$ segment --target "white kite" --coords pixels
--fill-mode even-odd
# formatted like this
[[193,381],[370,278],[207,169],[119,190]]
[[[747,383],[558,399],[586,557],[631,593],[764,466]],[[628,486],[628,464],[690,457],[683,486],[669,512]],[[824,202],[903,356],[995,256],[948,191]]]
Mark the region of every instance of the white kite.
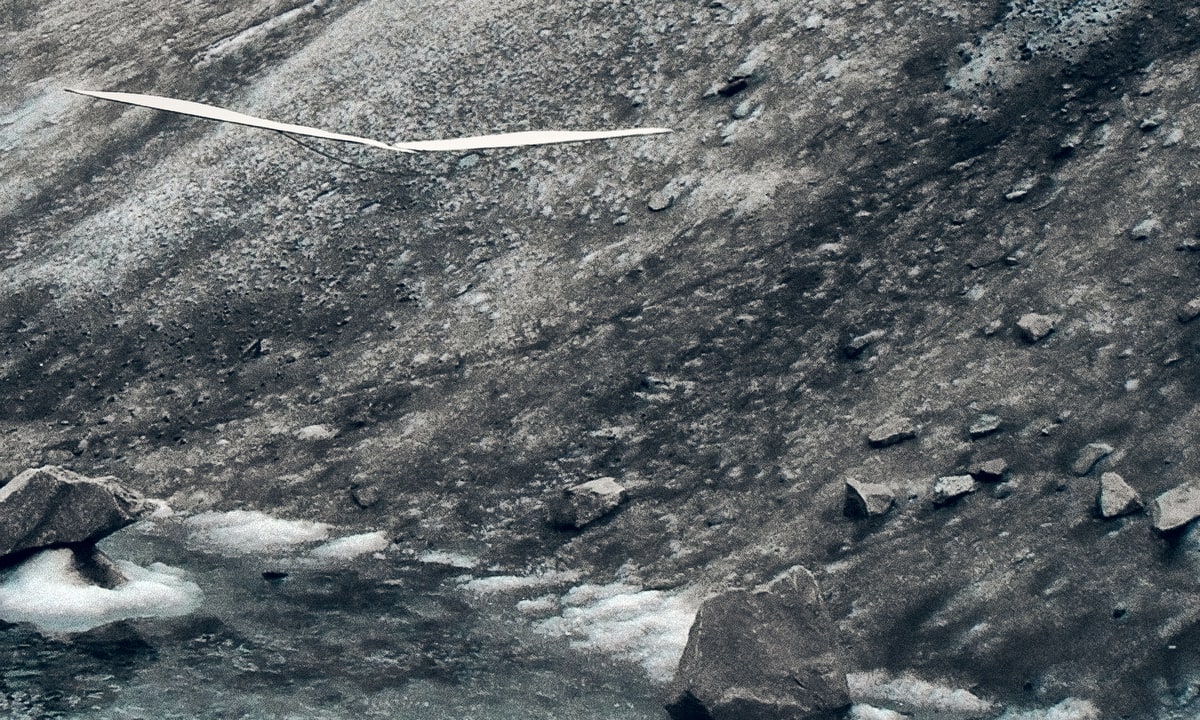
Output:
[[330,132],[310,127],[267,120],[201,103],[145,94],[83,90],[66,88],[71,92],[100,99],[209,119],[277,131],[284,133],[359,144],[381,149],[405,153],[447,151],[464,151],[576,142],[665,133],[672,131],[664,128],[638,128],[604,131],[529,131],[437,140],[406,142],[392,144],[352,135]]

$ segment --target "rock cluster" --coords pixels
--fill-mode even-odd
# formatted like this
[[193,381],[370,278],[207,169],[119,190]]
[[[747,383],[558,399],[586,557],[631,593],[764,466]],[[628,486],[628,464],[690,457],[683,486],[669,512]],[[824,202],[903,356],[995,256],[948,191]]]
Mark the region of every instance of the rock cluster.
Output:
[[767,720],[831,718],[850,704],[846,660],[834,639],[834,627],[811,571],[797,565],[762,587],[726,591],[705,601],[696,615],[673,685],[667,709],[673,720]]

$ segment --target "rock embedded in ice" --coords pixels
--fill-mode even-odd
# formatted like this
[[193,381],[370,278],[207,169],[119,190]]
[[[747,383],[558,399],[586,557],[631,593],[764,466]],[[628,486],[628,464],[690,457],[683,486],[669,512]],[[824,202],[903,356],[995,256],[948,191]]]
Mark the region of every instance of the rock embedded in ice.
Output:
[[797,565],[763,587],[727,591],[705,601],[696,616],[673,684],[667,711],[676,720],[707,718],[714,720],[757,720],[832,716],[850,705],[845,657],[835,642],[834,625],[822,601],[817,582],[809,570]]
[[1144,505],[1140,495],[1126,483],[1122,476],[1114,472],[1104,472],[1100,478],[1097,496],[1097,506],[1100,516],[1104,518],[1113,518],[1143,510]]
[[846,516],[853,517],[876,517],[886,514],[894,505],[894,494],[887,485],[861,482],[855,479],[846,480],[845,501],[843,511]]
[[124,486],[114,477],[89,478],[57,466],[46,466],[24,471],[0,489],[0,557],[51,546],[93,543],[151,513],[154,508],[138,493]]
[[627,497],[626,489],[610,477],[604,477],[565,489],[552,510],[551,522],[561,527],[582,528],[616,509]]
[[1151,503],[1150,510],[1154,528],[1162,534],[1180,530],[1200,516],[1200,484],[1192,482],[1175,488],[1161,494]]
[[1080,452],[1072,466],[1072,472],[1078,476],[1084,476],[1091,472],[1100,461],[1114,452],[1114,448],[1109,444],[1101,442],[1087,444]]

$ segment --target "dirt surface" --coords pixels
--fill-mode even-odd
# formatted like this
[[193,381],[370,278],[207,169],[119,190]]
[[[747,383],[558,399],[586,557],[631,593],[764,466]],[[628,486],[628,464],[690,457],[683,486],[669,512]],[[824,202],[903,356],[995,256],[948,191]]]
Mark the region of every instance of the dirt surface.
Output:
[[[1011,708],[1087,698],[1107,717],[1192,717],[1200,696],[1200,605],[1190,536],[1158,537],[1145,513],[1103,521],[1094,512],[1099,474],[1114,469],[1147,500],[1198,476],[1200,324],[1177,312],[1200,294],[1199,114],[1200,10],[1175,2],[519,2],[218,2],[151,10],[142,3],[11,2],[0,19],[0,475],[51,462],[90,475],[110,474],[180,510],[247,509],[389,531],[403,548],[471,551],[498,569],[568,566],[610,579],[620,566],[651,588],[758,583],[799,562],[816,572],[854,668],[931,676]],[[272,134],[93,101],[62,92],[63,86],[162,94],[391,142],[540,128],[673,127],[674,134],[575,146],[405,157],[336,144],[318,147],[356,165],[339,163]],[[599,477],[615,477],[630,493],[617,512],[576,532],[551,526],[547,508],[560,489]],[[996,457],[1008,461],[1007,479],[935,508],[934,482]],[[848,478],[891,486],[898,505],[881,519],[856,520],[841,513]],[[917,437],[876,448],[867,435],[892,419],[911,425]],[[1082,449],[1100,441],[1115,449],[1084,476],[1072,471]],[[1031,312],[1051,319],[1054,330],[1034,341],[1016,323]],[[968,429],[986,414],[1000,427],[973,440]]]

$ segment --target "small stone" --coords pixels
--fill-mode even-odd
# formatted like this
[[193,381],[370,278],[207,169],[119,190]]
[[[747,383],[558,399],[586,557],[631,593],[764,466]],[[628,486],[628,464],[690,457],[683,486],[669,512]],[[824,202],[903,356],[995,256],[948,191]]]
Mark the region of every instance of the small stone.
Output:
[[877,427],[868,434],[868,442],[872,447],[881,448],[893,445],[907,440],[914,439],[917,435],[917,429],[909,418],[897,418],[888,421]]
[[653,193],[647,201],[647,205],[648,209],[654,212],[659,212],[664,211],[672,206],[675,200],[675,195],[664,190]]
[[1183,323],[1188,323],[1200,316],[1200,298],[1196,298],[1186,303],[1178,310],[1177,315],[1178,320]]
[[1144,505],[1142,500],[1138,493],[1126,483],[1122,476],[1114,472],[1106,472],[1101,475],[1098,487],[1097,498],[1097,507],[1101,517],[1106,518],[1113,518],[1133,513],[1143,509]]
[[1100,442],[1095,443],[1090,443],[1081,450],[1071,469],[1074,474],[1078,476],[1085,476],[1103,459],[1114,452],[1114,448],[1106,443]]
[[580,529],[615,510],[627,498],[627,491],[611,477],[604,477],[565,489],[551,513],[551,520],[556,526]]
[[1034,313],[1029,313],[1020,317],[1017,322],[1017,326],[1025,340],[1030,343],[1035,343],[1043,339],[1055,330],[1055,319],[1050,316]]
[[1156,129],[1161,126],[1161,120],[1155,116],[1150,118],[1147,118],[1141,121],[1139,128],[1141,131],[1146,132]]
[[1176,249],[1180,251],[1191,252],[1195,252],[1200,251],[1200,237],[1194,237],[1183,241],[1176,246]]
[[1038,179],[1035,177],[1031,178],[1026,178],[1017,183],[1004,195],[1004,199],[1009,202],[1014,202],[1022,200],[1037,185]]
[[241,359],[253,359],[267,355],[271,352],[272,344],[270,339],[266,338],[257,338],[242,348],[240,355]]
[[379,502],[381,498],[381,493],[377,486],[368,484],[369,485],[355,485],[351,487],[350,493],[353,500],[358,506],[364,509],[370,508]]
[[842,348],[843,353],[849,360],[858,357],[870,345],[886,337],[886,331],[880,329],[876,329],[861,335],[856,336],[850,339]]
[[995,415],[985,414],[980,416],[969,426],[968,431],[969,437],[974,440],[985,437],[999,430],[1002,426],[1002,419]]
[[932,500],[935,505],[940,506],[947,505],[970,493],[975,491],[975,479],[970,475],[958,475],[954,476],[945,476],[937,478],[932,493]]
[[850,705],[846,657],[835,640],[835,626],[821,598],[821,592],[811,572],[797,565],[763,587],[731,590],[707,599],[697,612],[670,691],[671,702],[665,707],[673,720],[775,720],[831,717]]
[[1161,533],[1168,533],[1179,530],[1200,516],[1200,484],[1190,483],[1175,488],[1160,495],[1151,503],[1150,510],[1154,528]]
[[738,120],[747,118],[753,113],[754,105],[751,100],[744,100],[734,108],[731,114],[733,118]]
[[1155,218],[1147,218],[1134,226],[1130,231],[1131,238],[1136,241],[1143,241],[1148,240],[1156,236],[1162,229],[1161,222]]
[[893,507],[895,498],[891,489],[886,485],[871,483],[865,483],[854,479],[846,480],[845,501],[843,511],[847,517],[875,517],[884,515]]
[[1008,464],[1006,460],[1002,458],[997,458],[986,461],[975,463],[970,466],[968,470],[969,475],[975,479],[982,482],[1003,482],[1004,476],[1008,469]]

